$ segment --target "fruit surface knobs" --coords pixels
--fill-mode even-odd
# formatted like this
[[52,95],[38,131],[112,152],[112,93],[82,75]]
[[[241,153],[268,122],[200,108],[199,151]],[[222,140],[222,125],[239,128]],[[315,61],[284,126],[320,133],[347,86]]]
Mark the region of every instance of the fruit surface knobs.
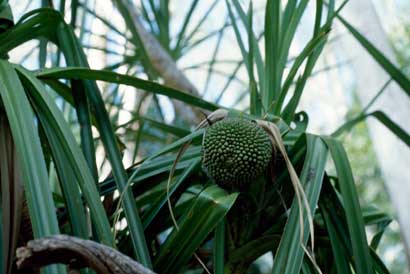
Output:
[[205,133],[202,148],[202,167],[209,177],[222,187],[228,189],[236,189],[250,183],[265,172],[272,156],[272,145],[268,135],[256,122],[242,118],[227,118],[208,127]]

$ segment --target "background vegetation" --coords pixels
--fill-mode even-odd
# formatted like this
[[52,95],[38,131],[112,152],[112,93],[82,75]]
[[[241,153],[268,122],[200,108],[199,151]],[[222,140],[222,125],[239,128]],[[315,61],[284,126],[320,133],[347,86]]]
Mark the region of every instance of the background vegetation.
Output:
[[[221,107],[229,110],[231,115],[250,115],[273,122],[279,127],[288,153],[304,187],[315,221],[316,243],[314,253],[322,273],[404,273],[404,252],[385,267],[383,254],[400,243],[397,223],[389,230],[394,214],[386,195],[373,195],[385,191],[363,120],[371,114],[409,146],[410,136],[383,113],[363,113],[363,108],[355,103],[346,118],[346,122],[332,137],[307,133],[308,122],[316,116],[300,112],[299,104],[303,94],[308,90],[311,79],[332,68],[320,68],[316,65],[327,45],[336,41],[329,38],[334,22],[341,20],[350,32],[372,55],[400,86],[405,94],[410,94],[410,84],[405,70],[399,70],[338,14],[346,3],[342,1],[267,1],[252,3],[237,1],[191,1],[182,7],[177,1],[146,1],[135,5],[126,1],[27,1],[26,5],[0,0],[0,56],[0,112],[1,116],[0,153],[6,157],[1,162],[3,236],[2,267],[5,273],[12,270],[15,246],[28,240],[19,238],[19,220],[13,218],[28,209],[35,238],[61,233],[87,238],[112,246],[159,273],[203,273],[205,267],[214,273],[246,273],[260,273],[273,257],[273,269],[268,268],[267,273],[315,273],[319,271],[301,248],[308,244],[307,212],[303,213],[305,223],[303,245],[299,236],[298,207],[286,166],[278,154],[275,178],[265,178],[265,197],[259,197],[261,191],[256,189],[249,195],[264,202],[258,205],[250,204],[248,195],[227,192],[214,185],[202,172],[200,166],[200,142],[202,131],[194,131],[195,126],[209,113]],[[180,147],[187,141],[194,142],[179,162],[167,194],[168,176]],[[406,48],[398,44],[400,67],[407,67]],[[180,229],[174,227],[167,204],[169,198]],[[354,179],[342,143],[346,144],[353,169]],[[27,205],[21,205],[21,186],[24,186]],[[61,274],[62,268],[50,267],[44,271]],[[400,43],[405,35],[397,34],[391,38]],[[267,252],[264,260],[251,263]],[[308,24],[303,15],[313,18]],[[378,243],[386,231],[387,238]]]

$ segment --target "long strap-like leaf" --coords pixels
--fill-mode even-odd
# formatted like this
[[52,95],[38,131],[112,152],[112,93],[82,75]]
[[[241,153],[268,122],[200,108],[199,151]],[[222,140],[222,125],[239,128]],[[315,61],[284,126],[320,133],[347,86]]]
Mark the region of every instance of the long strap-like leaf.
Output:
[[178,273],[185,265],[189,260],[195,251],[209,234],[214,230],[217,225],[227,213],[234,203],[238,195],[237,193],[229,194],[215,184],[203,190],[197,198],[191,209],[182,217],[178,225],[180,229],[174,229],[162,247],[158,256],[155,262],[155,270],[159,273]]
[[410,134],[405,131],[402,127],[397,124],[391,119],[382,111],[376,111],[369,113],[360,115],[355,118],[348,121],[332,134],[335,138],[344,132],[348,131],[356,125],[364,120],[369,117],[374,117],[385,126],[394,134],[403,141],[406,145],[410,147]]
[[153,82],[122,74],[109,71],[95,70],[87,68],[72,67],[68,68],[57,68],[45,70],[38,73],[38,77],[42,79],[78,79],[99,80],[114,83],[122,84],[131,86],[154,93],[160,95],[164,95],[170,98],[182,101],[188,104],[206,109],[207,110],[215,110],[219,107],[214,104],[206,101],[200,98],[172,88]]
[[0,154],[2,158],[0,162],[0,184],[1,194],[0,199],[1,211],[0,220],[2,223],[0,231],[0,236],[2,240],[1,252],[0,253],[1,256],[0,261],[4,264],[0,267],[0,271],[6,274],[11,273],[14,255],[19,235],[21,216],[24,196],[23,195],[23,184],[21,170],[14,143],[11,135],[11,131],[7,120],[4,114],[0,112]]
[[367,51],[374,59],[397,83],[403,90],[406,94],[410,96],[410,81],[399,68],[392,63],[389,59],[368,40],[355,28],[342,17],[338,15],[338,18],[342,23],[350,32],[353,36]]
[[[17,67],[20,77],[25,80],[25,84],[30,91],[30,98],[38,114],[40,121],[44,128],[46,135],[49,140],[52,152],[58,169],[64,169],[62,175],[70,174],[68,178],[75,180],[69,182],[65,182],[65,178],[60,178],[61,182],[67,184],[63,188],[68,188],[65,194],[74,195],[81,195],[78,191],[79,186],[90,210],[92,220],[98,234],[98,238],[105,244],[111,246],[115,246],[108,220],[101,202],[100,197],[93,178],[88,167],[84,157],[80,150],[70,129],[62,114],[52,99],[48,95],[40,81],[32,74],[28,71],[20,67]],[[73,210],[76,214],[73,217],[73,226],[82,225],[86,227],[78,228],[79,235],[83,237],[87,237],[89,233],[83,231],[87,226],[84,219],[84,212],[76,212],[79,210],[85,210],[83,207],[81,197],[77,197],[77,199],[72,201]],[[66,197],[67,202],[76,197]],[[61,164],[66,166],[58,166]]]
[[[34,124],[34,116],[28,100],[25,94],[24,89],[12,65],[6,61],[0,59],[0,94],[10,125],[17,152],[19,156],[23,177],[24,186],[32,223],[34,236],[41,237],[60,233],[55,212],[55,208],[50,189],[47,171],[41,146],[39,136]],[[57,272],[57,267],[52,267],[48,268],[49,273],[65,273],[63,269],[59,270],[63,272]]]
[[[303,260],[304,251],[303,247],[307,242],[309,234],[307,216],[303,214],[303,228],[298,220],[301,214],[299,204],[295,196],[290,212],[280,244],[276,253],[272,273],[275,274],[295,274],[299,273]],[[301,181],[304,187],[304,191],[309,204],[310,212],[314,213],[318,200],[321,189],[327,155],[327,150],[323,142],[317,136],[307,135],[307,154],[301,176]],[[300,237],[300,231],[303,231],[303,238],[302,243]]]
[[352,245],[354,260],[356,267],[357,274],[373,274],[374,272],[371,262],[371,259],[368,246],[363,218],[359,201],[354,182],[353,176],[348,159],[347,155],[341,143],[335,139],[327,137],[322,138],[328,147],[335,164],[344,205],[345,209],[349,232]]

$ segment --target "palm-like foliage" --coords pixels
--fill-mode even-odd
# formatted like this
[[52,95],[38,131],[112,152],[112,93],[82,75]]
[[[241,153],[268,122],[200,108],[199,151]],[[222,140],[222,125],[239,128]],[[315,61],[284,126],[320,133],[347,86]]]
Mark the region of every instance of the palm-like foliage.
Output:
[[[410,146],[410,136],[381,112],[363,113],[343,126],[331,136],[316,136],[306,132],[308,117],[306,113],[296,111],[307,82],[327,41],[328,34],[343,5],[317,0],[313,34],[301,52],[291,61],[289,49],[309,1],[289,0],[283,7],[279,1],[266,1],[264,33],[254,34],[252,4],[246,9],[237,1],[216,1],[209,4],[195,26],[189,26],[200,1],[192,0],[177,34],[173,37],[170,30],[171,15],[169,1],[141,1],[139,9],[126,1],[113,1],[128,31],[124,32],[84,3],[71,1],[71,23],[64,22],[64,3],[58,10],[48,7],[27,12],[13,27],[6,2],[2,1],[0,47],[0,110],[2,126],[0,150],[10,156],[15,148],[20,161],[8,156],[1,163],[3,239],[11,238],[2,250],[2,266],[5,273],[11,271],[13,254],[18,235],[14,230],[19,222],[12,211],[21,208],[21,200],[11,199],[14,194],[6,189],[18,189],[22,181],[35,237],[64,233],[95,240],[118,249],[159,273],[176,273],[201,270],[205,267],[216,273],[244,273],[257,258],[269,251],[274,255],[273,273],[339,273],[389,273],[376,251],[381,236],[391,217],[379,211],[361,211],[349,162],[343,147],[336,137],[370,115],[375,117]],[[301,212],[284,158],[278,154],[271,177],[265,178],[248,193],[229,193],[212,183],[201,170],[200,146],[204,129],[191,131],[190,126],[199,120],[197,108],[210,112],[220,108],[219,100],[234,81],[240,68],[245,68],[248,77],[244,92],[238,96],[238,100],[248,99],[249,110],[240,113],[232,107],[228,108],[230,115],[242,115],[275,123],[279,129],[290,160],[300,178],[315,225],[315,250],[305,251],[310,232],[307,211]],[[201,98],[195,89],[189,93],[179,90],[193,85],[188,82],[177,82],[154,60],[140,25],[148,28],[157,46],[171,60],[176,61],[205,41],[216,37],[217,43],[211,59],[206,65],[207,76],[206,93],[210,79],[219,73],[215,66],[228,60],[217,60],[220,40],[226,29],[233,29],[243,60],[233,62],[233,71],[229,73],[216,101],[210,102]],[[90,70],[84,49],[97,47],[83,43],[85,35],[91,34],[84,23],[90,16],[127,41],[121,45],[125,52],[118,62],[107,65],[105,70]],[[38,41],[40,69],[50,57],[54,65],[46,69],[31,71],[7,61],[9,51],[33,39]],[[400,71],[347,22],[339,18],[354,36],[390,74],[406,93],[410,94],[410,82]],[[198,31],[213,11],[222,5],[227,8],[227,19],[222,28],[198,38]],[[138,91],[136,104],[130,112],[131,119],[126,124],[119,124],[119,117],[124,108],[119,85],[133,87]],[[160,102],[160,95],[172,99],[177,115],[173,125],[167,124]],[[365,226],[375,224],[382,228],[368,245]],[[96,49],[108,54],[117,55],[110,47],[118,41],[109,37],[102,37],[108,46]],[[328,176],[325,167],[329,153],[336,168],[337,177]],[[122,154],[131,155],[133,165],[125,168]],[[105,179],[100,175],[107,164],[106,158],[112,171]],[[181,156],[177,150],[189,141],[192,145]],[[22,180],[8,172],[21,167]],[[101,165],[97,156],[103,146],[105,155]],[[48,52],[47,43],[55,44],[57,50]],[[185,119],[178,115],[189,112],[193,115]],[[49,273],[62,273],[56,268],[48,268]],[[260,48],[260,38],[264,40],[264,54]],[[169,183],[168,176],[172,169],[174,174]],[[124,144],[134,149],[126,151]],[[79,35],[73,32],[76,25]],[[298,222],[301,213],[304,221]],[[89,229],[88,215],[92,221]],[[56,187],[52,190],[49,181]]]

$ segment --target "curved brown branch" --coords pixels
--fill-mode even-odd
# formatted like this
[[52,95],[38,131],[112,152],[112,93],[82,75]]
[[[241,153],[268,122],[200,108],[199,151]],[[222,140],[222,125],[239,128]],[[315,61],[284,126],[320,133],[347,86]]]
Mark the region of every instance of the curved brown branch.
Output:
[[18,248],[16,253],[17,259],[17,265],[19,269],[30,268],[38,268],[52,264],[61,263],[68,265],[72,269],[79,269],[85,267],[91,268],[98,273],[111,274],[109,273],[124,274],[156,274],[129,257],[107,246],[95,242],[66,235],[56,235],[39,239],[29,241],[27,246]]

